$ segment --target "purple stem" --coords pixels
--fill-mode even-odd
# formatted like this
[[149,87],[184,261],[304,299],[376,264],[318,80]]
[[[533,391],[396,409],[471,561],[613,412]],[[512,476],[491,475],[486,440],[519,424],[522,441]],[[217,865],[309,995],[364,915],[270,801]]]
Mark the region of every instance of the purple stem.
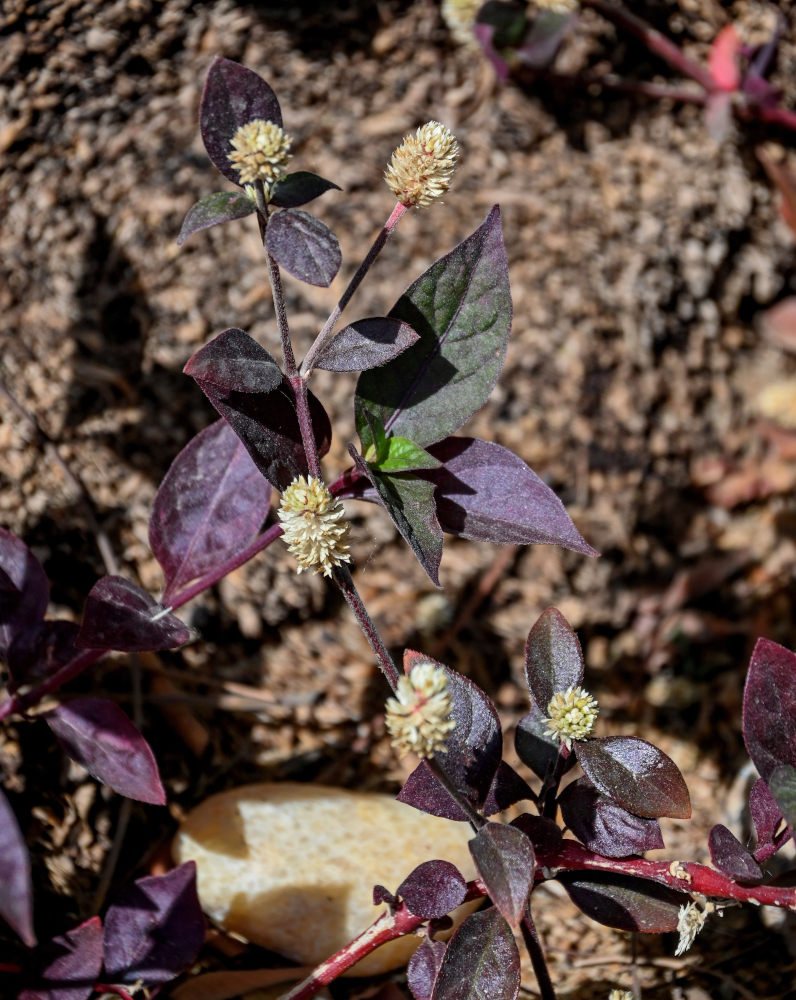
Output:
[[556,994],[551,980],[549,971],[540,940],[531,915],[530,905],[528,905],[524,916],[521,922],[521,930],[524,942],[532,963],[539,987],[542,1000],[556,1000]]
[[370,617],[356,588],[349,570],[345,564],[335,567],[334,578],[378,660],[383,672],[394,693],[397,689],[399,673],[375,625]]

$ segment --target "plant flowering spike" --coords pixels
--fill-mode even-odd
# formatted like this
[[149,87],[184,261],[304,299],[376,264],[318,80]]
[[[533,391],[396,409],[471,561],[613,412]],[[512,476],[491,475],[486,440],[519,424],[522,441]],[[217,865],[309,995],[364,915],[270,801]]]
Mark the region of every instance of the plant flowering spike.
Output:
[[558,802],[565,824],[584,846],[590,850],[610,858],[619,858],[665,847],[659,823],[655,820],[634,815],[600,792],[587,777],[583,776],[567,786],[559,797]]
[[219,420],[196,435],[176,457],[160,485],[152,507],[149,526],[150,546],[164,572],[166,584],[162,600],[167,603],[183,587],[220,566],[243,549],[255,538],[269,511],[271,486],[257,468],[240,440],[225,420]]
[[525,912],[534,880],[535,854],[531,841],[519,828],[499,823],[488,823],[479,830],[474,839],[469,842],[469,848],[490,898],[503,916],[513,928],[518,926]]
[[418,865],[396,890],[396,895],[404,900],[413,914],[426,920],[439,918],[449,913],[463,902],[467,892],[467,882],[454,865],[444,860],[431,860]]
[[33,904],[30,862],[27,846],[12,809],[0,788],[0,915],[19,936],[27,946],[32,947],[37,943],[33,927]]
[[569,688],[578,687],[583,679],[584,663],[580,645],[575,633],[562,614],[553,606],[543,612],[529,633],[525,649],[525,675],[534,704],[545,714],[554,695]]
[[196,892],[196,865],[190,860],[162,876],[152,876],[139,879],[121,894],[109,909],[105,918],[104,963],[107,976],[113,983],[130,984],[141,981],[144,986],[150,987],[168,982],[187,968],[195,958],[204,940],[205,924]]
[[260,120],[282,126],[282,115],[276,95],[268,84],[255,72],[233,61],[223,58],[218,58],[212,63],[206,79],[200,107],[200,130],[208,156],[216,167],[228,180],[240,185],[239,174],[230,161],[229,155],[232,151],[232,141],[238,129],[252,121]]
[[35,625],[44,618],[49,598],[49,582],[41,564],[26,545],[10,531],[0,527],[0,660],[6,660],[11,643],[15,635],[22,630]]
[[329,286],[338,272],[342,259],[339,243],[336,237],[328,227],[313,215],[296,209],[284,209],[270,218],[266,229],[265,240],[266,248],[277,264],[299,280],[316,286],[325,287]]
[[35,985],[21,991],[17,1000],[86,1000],[94,992],[94,984],[99,980],[102,968],[103,943],[103,932],[100,917],[93,917],[77,927],[55,938],[37,950],[33,957],[32,981]]
[[86,599],[81,628],[75,643],[81,649],[111,649],[121,651],[153,651],[174,648],[188,641],[192,634],[189,628],[136,584],[119,576],[105,576],[95,584]]
[[84,767],[93,776],[121,794],[133,799],[151,804],[164,805],[166,798],[153,753],[139,730],[117,705],[104,699],[85,697],[66,702],[46,713],[45,718],[67,754]]
[[407,983],[415,1000],[430,1000],[447,946],[446,942],[438,941],[426,936],[415,951],[407,967]]
[[709,846],[711,861],[715,867],[736,881],[749,884],[757,884],[763,881],[762,870],[750,853],[728,828],[721,824],[715,824],[709,834]]
[[504,1000],[516,1000],[520,986],[520,957],[511,928],[497,908],[491,908],[468,916],[455,932],[447,946],[432,992],[432,1000]]
[[604,925],[626,931],[638,931],[644,933],[661,933],[674,931],[678,926],[680,906],[691,901],[690,897],[648,880],[626,875],[604,872],[572,873],[562,873],[557,877],[576,906],[590,918]]
[[577,744],[577,757],[582,769],[600,791],[626,810],[638,816],[655,819],[664,816],[675,818],[689,818],[691,814],[690,798],[682,774],[670,758],[651,743],[635,737],[616,736],[582,741]]
[[743,735],[749,755],[763,779],[768,780],[775,768],[786,763],[796,767],[796,655],[786,648],[762,637],[756,643],[751,658],[743,695]]

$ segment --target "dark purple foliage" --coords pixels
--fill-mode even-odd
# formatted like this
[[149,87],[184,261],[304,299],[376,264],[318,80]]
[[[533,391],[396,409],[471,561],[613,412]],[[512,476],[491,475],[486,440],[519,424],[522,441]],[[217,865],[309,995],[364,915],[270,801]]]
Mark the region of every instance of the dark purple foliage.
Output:
[[781,765],[774,770],[769,779],[770,789],[792,834],[796,831],[796,769],[789,765]]
[[396,890],[396,894],[403,899],[415,915],[424,919],[435,919],[444,916],[463,902],[467,891],[467,882],[454,865],[444,860],[431,860],[418,865]]
[[503,811],[518,802],[526,799],[531,800],[535,798],[534,793],[525,780],[509,765],[504,761],[500,761],[494,776],[489,791],[483,804],[484,815],[490,816]]
[[562,841],[563,837],[561,830],[553,820],[533,814],[525,813],[512,820],[510,825],[518,828],[529,838],[536,852],[550,852],[558,849]]
[[460,822],[468,822],[468,815],[435,776],[427,761],[421,760],[415,769],[411,772],[397,796],[397,800],[432,815]]
[[658,820],[641,817],[629,812],[604,795],[584,776],[569,785],[559,797],[558,801],[565,824],[588,849],[608,857],[619,858],[665,847]]
[[712,864],[718,869],[738,882],[756,884],[762,881],[763,874],[759,866],[748,850],[744,846],[727,827],[721,824],[717,824],[712,827],[709,836],[709,847]]
[[690,799],[683,777],[673,761],[653,744],[635,737],[616,736],[577,742],[577,757],[583,770],[600,791],[625,809],[639,816],[656,819],[662,816],[677,818],[689,818],[691,813]]
[[233,392],[258,394],[269,393],[281,385],[283,376],[277,362],[260,344],[244,331],[238,328],[229,328],[220,333],[191,357],[184,367],[184,372],[199,382],[213,387],[217,391],[225,395]]
[[384,364],[396,357],[419,339],[417,333],[407,324],[397,319],[386,317],[375,317],[358,321],[340,330],[315,359],[314,368],[340,372],[364,371]]
[[384,367],[360,375],[356,395],[356,426],[365,450],[372,444],[364,411],[370,412],[389,433],[408,438],[423,448],[447,437],[458,429],[487,400],[502,367],[511,323],[511,304],[506,256],[501,233],[499,209],[495,207],[480,228],[450,252],[430,267],[401,297],[389,315],[410,325],[421,339]]
[[13,638],[21,630],[33,626],[44,617],[49,597],[49,582],[41,564],[23,542],[8,530],[0,527],[0,660],[5,661]]
[[127,651],[152,651],[175,648],[191,639],[191,630],[181,621],[136,584],[120,576],[107,576],[99,580],[90,591],[85,603],[82,625],[75,644],[81,648]]
[[167,581],[162,601],[168,603],[175,593],[195,579],[221,566],[253,540],[269,511],[271,487],[256,467],[242,443],[229,425],[222,419],[202,431],[191,440],[175,459],[160,486],[153,504],[149,528],[150,545],[164,572]]
[[358,472],[370,481],[387,513],[433,583],[439,587],[439,569],[443,547],[443,534],[438,521],[434,501],[434,487],[432,483],[409,474],[396,474],[382,473],[373,468],[359,456],[354,448],[350,445],[349,452]]
[[690,901],[690,897],[648,880],[612,873],[594,872],[580,873],[563,873],[557,876],[575,905],[590,918],[604,925],[626,931],[638,931],[644,933],[661,933],[675,930],[677,926],[679,907]]
[[109,909],[105,921],[104,962],[107,976],[114,983],[134,983],[141,979],[146,987],[168,982],[187,968],[194,959],[204,940],[205,924],[196,892],[196,867],[194,862],[186,862],[165,875],[141,878],[125,891]]
[[437,514],[444,531],[474,540],[485,540],[500,544],[556,544],[590,556],[599,554],[581,538],[559,498],[517,455],[497,444],[466,437],[450,437],[429,448],[430,453],[444,463],[444,468],[423,474],[436,485]]
[[499,823],[488,823],[479,829],[474,839],[469,842],[469,848],[489,896],[504,918],[514,927],[518,926],[525,912],[534,880],[535,856],[531,840],[517,827]]
[[247,195],[234,192],[215,192],[205,196],[188,211],[177,239],[177,244],[181,245],[195,232],[218,224],[243,218],[256,211],[256,205]]
[[[546,733],[545,714],[533,705],[531,711],[519,720],[514,734],[515,748],[520,760],[534,772],[542,780],[552,773],[560,753],[560,741]],[[576,759],[573,753],[569,755],[564,766],[565,771],[570,769],[574,764]]]
[[211,66],[206,79],[200,107],[200,128],[203,141],[210,160],[227,179],[240,185],[238,171],[234,169],[228,158],[232,150],[231,141],[239,127],[253,120],[259,119],[272,122],[281,127],[282,119],[279,103],[272,89],[258,74],[228,59],[217,58]]
[[411,958],[407,967],[407,983],[415,1000],[430,1000],[432,993],[448,943],[436,941],[427,936],[423,939]]
[[331,189],[342,190],[338,185],[311,172],[305,171],[298,171],[284,176],[273,186],[270,199],[270,205],[282,208],[295,208],[307,203]]
[[103,932],[100,917],[93,917],[77,927],[53,939],[34,953],[31,985],[19,994],[18,1000],[86,1000],[92,994],[94,985],[99,980],[102,968],[103,942]]
[[396,896],[391,893],[383,886],[379,885],[374,885],[372,897],[374,907],[385,903],[389,906],[394,906],[396,903]]
[[432,1000],[509,1000],[516,1000],[520,985],[520,958],[511,928],[495,907],[468,916],[453,935],[447,947],[432,993]]
[[117,705],[104,699],[85,697],[63,703],[45,715],[46,720],[67,754],[84,767],[94,777],[103,782],[120,794],[147,803],[162,805],[167,801],[153,754],[147,742],[137,728]]
[[267,251],[282,268],[301,281],[317,286],[326,287],[331,284],[341,265],[342,257],[338,240],[328,227],[313,215],[297,209],[285,209],[271,217],[266,228],[265,243]]
[[79,654],[75,644],[79,629],[75,622],[56,620],[48,621],[37,621],[32,627],[17,632],[8,652],[9,687],[13,691],[23,685],[36,684],[48,677]]
[[783,821],[782,812],[777,802],[765,781],[761,778],[755,782],[750,791],[749,798],[749,806],[751,818],[755,827],[757,838],[756,856],[762,850],[773,848],[775,836]]
[[743,732],[747,750],[760,775],[767,780],[775,768],[782,764],[796,765],[796,654],[767,639],[762,638],[757,641],[751,658],[743,695]]
[[[241,440],[260,471],[273,486],[283,491],[298,475],[307,475],[308,469],[296,409],[295,394],[289,382],[281,376],[276,388],[259,390],[255,379],[248,380],[244,373],[249,360],[253,357],[257,372],[267,372],[270,380],[269,354],[251,338],[240,330],[223,332],[195,354],[186,365],[184,371],[195,379],[212,404],[231,426]],[[312,393],[308,393],[310,413],[320,456],[328,451],[331,438],[331,427],[328,416],[320,403]],[[239,346],[243,349],[241,365],[236,365],[232,357]],[[235,387],[240,384],[251,387],[242,390]]]
[[583,678],[584,664],[579,642],[574,632],[562,614],[553,606],[543,612],[529,633],[525,649],[525,674],[533,702],[545,715],[549,704],[555,693],[580,685]]
[[29,854],[14,813],[4,794],[0,789],[0,915],[30,948],[37,943],[33,927],[33,904]]

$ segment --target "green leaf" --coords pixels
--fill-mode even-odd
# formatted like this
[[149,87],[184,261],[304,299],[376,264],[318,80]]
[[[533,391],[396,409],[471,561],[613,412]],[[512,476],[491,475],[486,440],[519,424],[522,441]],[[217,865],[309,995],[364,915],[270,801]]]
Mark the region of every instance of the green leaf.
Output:
[[383,458],[379,457],[375,463],[371,463],[378,471],[390,473],[405,472],[413,470],[437,468],[442,464],[426,451],[407,438],[391,437],[384,441],[386,452]]
[[796,769],[789,765],[781,765],[772,772],[768,782],[772,794],[783,815],[786,822],[792,831],[796,831]]
[[372,442],[365,410],[380,420],[386,431],[425,447],[453,434],[487,400],[502,368],[511,324],[511,303],[506,255],[501,233],[499,208],[495,206],[479,229],[431,267],[408,288],[389,315],[410,324],[420,337],[418,341],[389,363],[359,376],[356,397],[356,426],[366,452]]

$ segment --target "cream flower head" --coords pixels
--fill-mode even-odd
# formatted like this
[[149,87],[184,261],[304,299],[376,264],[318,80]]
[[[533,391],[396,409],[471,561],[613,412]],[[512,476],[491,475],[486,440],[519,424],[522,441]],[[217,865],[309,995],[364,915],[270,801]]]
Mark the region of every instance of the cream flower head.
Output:
[[233,167],[238,171],[241,185],[250,184],[258,180],[263,181],[267,195],[275,183],[285,174],[290,157],[289,150],[293,140],[280,126],[270,121],[255,119],[238,128],[231,141],[232,151],[228,154],[228,158]]
[[285,541],[298,563],[298,573],[310,568],[329,577],[334,567],[350,560],[346,539],[349,528],[348,522],[341,522],[345,512],[340,501],[333,497],[323,482],[319,478],[299,476],[282,493],[278,515],[283,527]]
[[583,688],[570,686],[566,691],[555,692],[547,707],[548,716],[545,720],[548,735],[558,737],[571,750],[572,740],[583,739],[590,735],[594,727],[599,709],[596,700]]
[[446,753],[445,741],[457,723],[450,716],[452,704],[445,671],[430,661],[421,661],[412,668],[409,675],[402,675],[398,681],[396,697],[387,699],[385,724],[392,737],[392,743],[402,757],[412,751],[423,758],[432,758],[438,753]]
[[400,146],[396,148],[385,173],[385,180],[398,201],[407,206],[427,207],[448,190],[459,151],[457,140],[451,131],[441,123],[432,121],[418,128],[415,134],[406,136]]

